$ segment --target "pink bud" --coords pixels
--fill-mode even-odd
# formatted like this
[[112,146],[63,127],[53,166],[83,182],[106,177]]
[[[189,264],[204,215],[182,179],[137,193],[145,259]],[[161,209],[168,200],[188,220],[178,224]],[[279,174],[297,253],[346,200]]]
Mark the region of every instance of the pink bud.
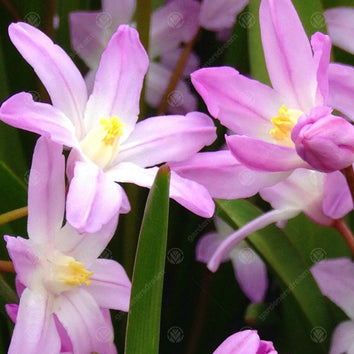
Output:
[[354,162],[354,126],[344,119],[340,117],[331,114],[332,110],[330,108],[321,106],[313,109],[307,114],[301,116],[292,131],[291,137],[295,145],[296,150],[300,157],[307,162],[317,170],[324,172],[330,172],[342,169],[350,165]]

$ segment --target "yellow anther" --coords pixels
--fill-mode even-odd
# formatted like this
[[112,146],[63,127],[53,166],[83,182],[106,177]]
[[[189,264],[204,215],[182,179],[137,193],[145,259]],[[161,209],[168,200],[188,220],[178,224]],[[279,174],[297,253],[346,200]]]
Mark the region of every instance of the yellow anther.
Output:
[[73,286],[78,286],[83,284],[90,285],[90,279],[89,279],[93,274],[93,272],[91,272],[85,269],[83,263],[75,261],[70,261],[67,265],[65,272],[65,276],[64,274],[61,279],[67,284]]
[[102,140],[106,145],[110,145],[112,146],[116,140],[117,136],[118,138],[123,135],[123,129],[125,125],[125,124],[120,121],[118,117],[112,117],[110,118],[103,118],[100,120],[100,124],[104,127],[106,134]]
[[291,135],[291,131],[294,125],[296,124],[297,120],[302,113],[301,111],[293,109],[287,109],[283,104],[278,111],[279,115],[272,118],[271,121],[275,128],[271,129],[269,132],[273,139],[280,141],[289,140]]

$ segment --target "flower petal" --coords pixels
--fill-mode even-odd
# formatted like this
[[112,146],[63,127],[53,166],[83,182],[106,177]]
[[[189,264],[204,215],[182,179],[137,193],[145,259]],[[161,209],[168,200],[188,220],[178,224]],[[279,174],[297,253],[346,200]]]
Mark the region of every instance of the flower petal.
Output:
[[226,136],[226,142],[231,152],[237,160],[246,165],[247,167],[264,171],[274,172],[287,171],[302,167],[307,167],[311,168],[308,164],[299,157],[294,148],[270,143],[254,138],[245,136],[231,135],[233,136]]
[[98,259],[88,268],[93,274],[90,278],[91,284],[86,290],[93,296],[99,307],[119,310],[128,312],[129,306],[131,290],[131,283],[123,267],[116,261],[108,259]]
[[199,24],[196,19],[199,17],[200,5],[196,0],[175,0],[169,2],[155,11],[151,17],[150,44],[149,52],[151,57],[153,58],[163,53],[176,48],[183,42],[189,42],[196,34],[198,30]]
[[36,242],[51,243],[56,232],[61,228],[64,216],[65,200],[65,160],[62,151],[62,147],[42,137],[38,140],[34,150],[31,170],[29,178],[28,199],[28,233],[30,238]]
[[325,260],[315,264],[311,269],[311,271],[319,286],[323,294],[340,307],[350,318],[354,318],[354,264],[350,259],[344,258]]
[[258,335],[256,330],[244,330],[246,331],[241,331],[234,334],[230,336],[225,340],[221,344],[212,354],[230,354],[234,353],[241,354],[257,354],[259,347],[260,343],[260,339]]
[[323,212],[329,217],[333,219],[339,219],[343,217],[353,209],[353,202],[348,185],[344,176],[341,172],[337,171],[332,173],[326,174],[324,189]]
[[122,145],[119,153],[113,165],[126,161],[130,162],[142,167],[146,167],[153,166],[168,161],[179,161],[188,158],[197,152],[206,145],[210,145],[216,138],[216,129],[212,121],[207,115],[197,112],[192,112],[184,116],[161,116],[149,118],[138,123],[130,136]]
[[262,43],[269,75],[274,89],[281,93],[288,98],[290,108],[299,109],[305,112],[315,105],[315,98],[317,85],[316,78],[316,73],[309,41],[295,9],[290,0],[262,0],[260,7],[260,20]]
[[12,96],[3,103],[0,108],[0,119],[7,124],[17,128],[27,130],[42,135],[55,142],[67,146],[72,147],[77,145],[78,141],[75,136],[75,129],[71,121],[59,110],[49,104],[36,102],[33,99],[31,94],[22,92]]
[[90,353],[94,352],[101,353],[108,353],[108,350],[113,341],[113,334],[110,326],[106,324],[105,319],[98,305],[91,295],[84,289],[77,288],[73,291],[65,292],[55,299],[54,308],[54,312],[70,337],[73,347],[75,353]]
[[272,223],[276,223],[280,221],[287,220],[295,216],[301,212],[301,210],[288,208],[290,209],[284,210],[273,210],[266,213],[258,217],[242,227],[226,238],[215,251],[208,264],[208,268],[213,272],[217,270],[224,257],[228,255],[237,244],[248,236],[248,235],[265,227]]
[[42,296],[33,292],[27,288],[23,293],[21,297],[16,323],[8,352],[10,354],[17,354],[23,352],[30,354],[45,353],[59,353],[61,345],[59,336],[57,332],[51,310],[50,301],[47,296]]
[[121,208],[124,192],[121,187],[108,178],[106,174],[99,168],[95,165],[89,162],[78,161],[75,165],[74,170],[74,175],[70,183],[67,199],[66,209],[68,222],[81,233],[95,233],[99,230],[114,217],[117,216]]
[[125,126],[126,137],[133,129],[138,117],[139,109],[139,100],[143,82],[144,76],[147,70],[149,60],[145,51],[139,40],[138,32],[134,29],[126,25],[121,25],[110,40],[105,51],[103,52],[99,66],[96,75],[93,91],[88,101],[85,116],[85,125],[88,130],[92,129],[98,123],[101,118],[106,118],[117,116]]
[[192,83],[205,102],[211,115],[220,120],[223,125],[236,133],[248,135],[261,138],[266,140],[270,140],[269,130],[273,127],[270,121],[278,112],[281,105],[286,103],[282,97],[271,88],[255,80],[247,78],[231,67],[218,67],[216,68],[206,68],[198,70],[191,74]]
[[104,251],[115,232],[117,225],[117,217],[114,217],[97,232],[95,233],[78,234],[77,230],[72,227],[69,223],[66,223],[59,233],[56,236],[56,248],[60,250],[61,252],[70,256],[85,264],[87,267],[91,265],[94,260]]
[[[146,80],[146,100],[149,105],[156,108],[158,107],[165,92],[168,86],[170,78],[172,74],[172,69],[167,68],[158,63],[151,62],[149,68]],[[195,111],[197,108],[197,99],[191,92],[188,86],[184,81],[180,80],[175,90],[170,95],[168,98],[168,112],[177,114],[179,113],[184,114],[191,111]]]
[[10,318],[13,323],[16,323],[18,313],[19,305],[17,304],[5,304],[5,309],[7,314]]
[[[207,263],[210,259],[214,252],[221,243],[222,242],[222,238],[220,236],[217,232],[210,232],[203,236],[202,237],[198,242],[196,246],[196,260],[203,263]],[[228,261],[230,257],[226,256],[222,261],[223,262]]]
[[231,252],[230,257],[233,264],[236,278],[238,281],[241,288],[248,298],[254,303],[261,302],[264,300],[268,285],[267,270],[265,264],[258,255],[254,251],[241,241],[237,248]]
[[[171,173],[170,186],[170,192],[169,196],[183,206],[198,215],[205,217],[210,217],[213,215],[215,207],[213,201],[205,187],[191,180],[182,178],[172,171]],[[112,179],[118,182],[124,182],[137,184],[137,185],[150,188],[152,185],[158,169],[157,167],[145,169],[131,163],[123,162],[107,172]]]
[[331,41],[329,36],[325,35],[320,32],[316,32],[311,38],[311,45],[313,49],[314,54],[314,58],[313,58],[315,66],[317,69],[317,79],[318,85],[317,89],[316,104],[321,105],[326,104],[328,96],[328,71],[330,59],[331,45]]
[[169,163],[170,168],[184,178],[190,179],[206,187],[213,198],[229,199],[246,198],[258,193],[260,189],[274,184],[287,177],[288,172],[262,172],[250,169],[239,162],[236,159],[228,150],[211,152],[203,152],[196,154],[189,159],[179,162],[175,162]]
[[354,321],[346,321],[339,324],[334,331],[332,338],[330,350],[329,354],[340,354],[344,353],[351,354],[354,352]]
[[38,257],[32,248],[31,242],[30,240],[19,237],[3,236],[6,242],[6,246],[10,257],[14,265],[15,270],[17,274],[17,281],[27,286],[29,286],[32,275],[36,268],[40,266],[40,261]]
[[84,109],[87,101],[87,92],[85,83],[79,71],[68,55],[64,51],[61,47],[53,43],[51,39],[38,29],[25,23],[20,22],[9,25],[9,34],[12,42],[16,47],[24,58],[33,68],[46,88],[51,98],[53,105],[64,113],[67,117],[71,119],[76,129],[78,138],[80,138],[82,131],[82,121]]
[[102,5],[103,11],[111,16],[113,24],[118,24],[129,23],[134,13],[136,0],[122,0],[118,1],[114,0],[102,0]]
[[330,63],[329,68],[329,90],[328,105],[340,111],[349,117],[354,122],[354,102],[353,98],[354,94],[354,68],[346,65]]
[[326,19],[327,29],[330,36],[333,44],[353,54],[354,54],[354,42],[353,44],[354,28],[353,24],[354,22],[354,8],[350,7],[335,7],[337,8],[327,9],[324,13]]
[[200,25],[205,28],[211,31],[219,31],[223,29],[232,27],[236,21],[236,17],[239,12],[246,6],[249,1],[247,0],[240,0],[236,1],[232,0],[221,0],[217,1],[213,0],[204,0],[202,3],[200,15]]
[[105,29],[99,21],[102,12],[71,12],[69,15],[70,31],[71,45],[75,52],[83,59],[90,69],[96,70],[102,53],[107,45],[107,41],[105,37]]

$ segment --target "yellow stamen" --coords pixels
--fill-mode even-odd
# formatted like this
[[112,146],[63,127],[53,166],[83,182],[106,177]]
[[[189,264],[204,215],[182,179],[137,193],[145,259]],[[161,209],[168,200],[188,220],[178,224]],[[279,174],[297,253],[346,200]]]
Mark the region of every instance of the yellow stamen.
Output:
[[108,145],[112,146],[114,143],[117,137],[119,137],[123,135],[123,127],[126,125],[120,121],[118,117],[113,117],[109,118],[103,118],[100,120],[100,124],[103,125],[104,128],[106,132],[106,134],[102,140],[106,145]]
[[280,142],[285,140],[289,140],[291,135],[291,131],[294,125],[296,124],[297,120],[302,113],[301,111],[293,109],[287,109],[283,104],[278,111],[279,115],[272,118],[271,123],[276,127],[268,131],[272,138]]
[[71,261],[67,264],[67,268],[65,274],[66,275],[61,278],[67,284],[73,286],[78,286],[83,284],[84,283],[87,285],[91,285],[89,277],[93,275],[93,272],[91,272],[85,269],[83,263],[75,261]]

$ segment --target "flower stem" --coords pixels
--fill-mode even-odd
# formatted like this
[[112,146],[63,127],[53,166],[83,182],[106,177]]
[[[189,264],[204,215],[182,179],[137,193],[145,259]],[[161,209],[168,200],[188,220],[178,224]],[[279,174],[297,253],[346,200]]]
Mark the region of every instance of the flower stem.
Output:
[[161,100],[158,110],[158,115],[162,115],[166,114],[170,98],[178,84],[182,76],[185,67],[193,48],[198,35],[199,33],[199,29],[196,34],[192,39],[192,40],[186,43],[182,51],[178,60],[174,71],[172,74],[165,92]]
[[332,226],[341,234],[351,251],[354,256],[354,236],[351,231],[350,229],[343,219],[337,219],[333,222]]
[[24,207],[17,209],[11,211],[0,215],[0,225],[3,225],[18,219],[24,217],[28,215],[28,210],[27,206],[25,207]]
[[347,167],[341,170],[341,171],[345,177],[347,181],[349,187],[353,202],[354,204],[354,174],[353,170],[352,165],[351,165]]
[[0,272],[8,272],[15,273],[15,270],[12,262],[10,261],[4,261],[0,260]]

